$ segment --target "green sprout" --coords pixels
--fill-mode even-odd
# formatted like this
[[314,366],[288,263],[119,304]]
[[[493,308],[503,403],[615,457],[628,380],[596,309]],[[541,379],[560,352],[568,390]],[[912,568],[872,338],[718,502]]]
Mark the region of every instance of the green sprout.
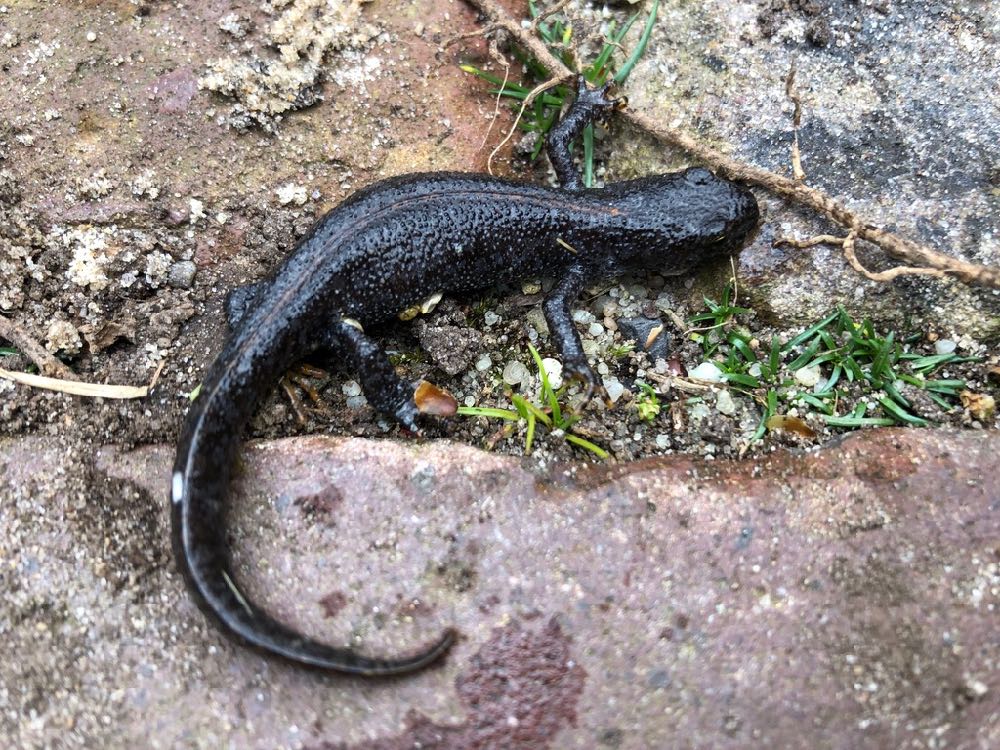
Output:
[[[610,22],[606,40],[595,58],[583,67],[582,74],[591,85],[599,86],[612,79],[619,85],[625,81],[646,49],[658,14],[659,0],[653,0],[647,20],[637,45],[620,67],[614,69],[612,56],[615,51],[622,48],[622,41],[640,15],[635,13],[619,29],[615,21]],[[572,87],[560,85],[537,96],[518,121],[518,127],[527,132],[537,132],[538,138],[530,158],[536,159],[544,146],[545,136],[556,122],[563,105],[572,95]],[[461,69],[492,84],[491,93],[513,100],[516,112],[536,85],[550,79],[550,75],[538,61],[516,48],[513,54],[524,67],[531,81],[530,86],[505,80],[469,64],[460,65]],[[572,28],[557,14],[551,22],[540,22],[537,26],[537,33],[553,53],[571,69],[575,66],[569,46],[572,36]],[[592,187],[594,172],[594,133],[592,124],[583,130],[583,179],[586,187]],[[531,19],[536,19],[540,13],[533,0],[529,0],[528,6]]]
[[560,400],[567,390],[565,386],[557,390],[552,387],[540,355],[532,345],[528,343],[528,348],[535,362],[541,383],[538,403],[534,403],[518,394],[511,393],[510,397],[514,410],[490,407],[459,407],[457,413],[464,416],[493,418],[514,422],[526,422],[525,445],[525,454],[531,454],[537,424],[541,424],[551,432],[560,432],[567,442],[592,453],[602,459],[606,459],[609,454],[597,445],[582,437],[571,432],[573,425],[579,420],[579,416],[569,414]]
[[[953,408],[966,384],[962,379],[934,379],[929,376],[942,367],[979,359],[951,354],[924,356],[906,351],[893,332],[882,336],[869,318],[857,322],[840,306],[784,344],[775,337],[764,347],[756,343],[748,332],[737,324],[737,317],[749,311],[732,304],[730,286],[725,290],[721,304],[705,298],[708,311],[688,319],[696,328],[691,337],[701,345],[705,358],[711,358],[734,388],[754,397],[763,406],[763,416],[750,442],[758,441],[765,433],[768,420],[779,413],[779,401],[792,405],[803,405],[817,411],[829,426],[847,428],[903,424],[926,426],[930,421],[913,413],[913,405],[901,390],[904,385],[919,389],[945,412]],[[821,375],[820,388],[811,390],[796,381],[793,375],[802,368],[818,369]],[[845,414],[837,411],[847,399],[860,393],[880,408],[881,415],[868,415],[869,403],[860,402]]]
[[625,341],[623,343],[611,346],[607,349],[607,354],[614,359],[622,359],[635,350],[636,345],[634,341]]
[[658,416],[661,410],[661,405],[657,394],[654,388],[649,385],[641,382],[639,385],[641,392],[638,396],[636,402],[636,406],[639,418],[643,421],[650,423]]

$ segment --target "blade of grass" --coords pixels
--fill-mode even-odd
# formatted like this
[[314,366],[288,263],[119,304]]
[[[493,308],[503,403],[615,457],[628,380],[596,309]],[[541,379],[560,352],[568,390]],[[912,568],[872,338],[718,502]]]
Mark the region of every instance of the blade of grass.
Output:
[[601,459],[605,459],[609,456],[608,452],[591,442],[576,435],[566,433],[565,438],[567,441],[593,453]]
[[801,368],[813,359],[816,355],[821,343],[819,339],[814,339],[805,350],[788,365],[788,370],[793,372]]
[[887,418],[844,417],[840,417],[821,415],[821,417],[828,425],[836,427],[853,428],[869,426],[892,426],[898,424],[895,420]]
[[815,335],[820,330],[827,326],[838,317],[839,312],[834,312],[819,322],[808,328],[785,344],[782,348],[783,353],[790,351]]
[[799,399],[812,406],[823,414],[831,414],[833,409],[832,405],[811,394],[800,394]]
[[552,429],[553,425],[552,421],[549,415],[547,414],[534,404],[530,402],[525,401],[525,405],[528,411],[532,414],[549,429]]
[[463,416],[467,416],[505,419],[511,421],[516,421],[521,418],[518,412],[510,410],[490,407],[467,407],[463,406],[458,408],[456,413]]
[[659,0],[653,0],[647,20],[638,44],[621,68],[615,73],[614,78],[615,82],[619,84],[623,83],[628,77],[640,58],[644,53],[648,44],[657,16],[659,5]]
[[729,343],[741,354],[748,363],[752,363],[758,361],[756,354],[742,337],[738,336],[732,336]]
[[929,422],[908,412],[888,397],[883,397],[878,400],[885,411],[899,420],[917,426],[927,426]]
[[756,388],[761,386],[759,379],[747,374],[724,372],[723,377],[728,381],[750,388]]
[[[585,72],[585,77],[588,82],[595,85],[600,85],[603,81],[603,70],[615,48],[615,44],[605,43],[600,52]],[[614,39],[614,21],[612,21],[608,29],[608,35],[610,39]]]
[[[935,392],[928,392],[928,397],[935,403],[944,410],[948,412],[955,408],[955,404],[950,403]],[[955,397],[957,397],[957,394],[949,394]]]
[[525,447],[525,454],[530,455],[532,448],[535,431],[536,420],[534,415],[530,410],[528,414]]
[[899,392],[894,382],[887,382],[883,384],[882,390],[897,403],[905,408],[909,408],[911,405],[909,401]]
[[560,407],[557,396],[551,386],[541,357],[537,350],[530,344],[527,345],[538,370],[541,383],[541,398],[548,403],[552,416],[552,420],[557,426],[561,426],[563,421]]
[[528,405],[524,398],[517,394],[511,394],[511,400],[515,407],[521,418],[527,420],[529,413]]

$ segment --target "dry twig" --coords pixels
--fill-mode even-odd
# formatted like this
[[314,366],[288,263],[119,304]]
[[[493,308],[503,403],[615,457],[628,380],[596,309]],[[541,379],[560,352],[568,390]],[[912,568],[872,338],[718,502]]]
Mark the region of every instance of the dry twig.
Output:
[[[683,150],[693,158],[727,178],[759,186],[794,203],[808,207],[855,233],[857,237],[877,245],[890,256],[910,266],[936,270],[971,285],[1000,288],[1000,270],[965,261],[937,251],[925,245],[880,228],[850,210],[822,191],[781,175],[740,162],[701,142],[681,130],[663,125],[649,116],[633,110],[625,110],[621,116],[663,143]],[[484,14],[494,28],[502,28],[554,75],[568,75],[572,73],[560,60],[550,53],[545,44],[531,29],[525,29],[495,0],[466,0]]]
[[14,372],[0,369],[0,377],[8,380],[35,388],[94,398],[131,399],[146,397],[155,386],[165,362],[161,361],[147,386],[129,386],[82,382],[78,381],[75,377],[71,380],[18,372]]
[[6,340],[12,344],[45,374],[62,380],[73,381],[78,380],[77,376],[65,365],[50,353],[14,321],[0,314],[0,339]]

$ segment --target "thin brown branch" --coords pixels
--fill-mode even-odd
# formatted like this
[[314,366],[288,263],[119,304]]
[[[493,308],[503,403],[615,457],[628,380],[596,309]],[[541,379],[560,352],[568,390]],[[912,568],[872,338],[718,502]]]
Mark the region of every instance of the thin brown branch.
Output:
[[571,0],[559,0],[555,4],[539,13],[539,14],[532,22],[531,26],[533,30],[537,28],[538,24],[542,22],[546,19],[562,10]]
[[492,174],[492,161],[495,156],[512,137],[522,116],[526,109],[534,100],[537,96],[547,90],[564,82],[573,75],[570,72],[562,76],[552,78],[540,84],[531,90],[523,100],[513,124],[505,137],[492,151],[487,160],[487,172]]
[[6,340],[16,347],[25,356],[45,375],[64,380],[78,381],[78,377],[65,365],[50,353],[19,325],[14,321],[0,314],[0,339]]
[[801,164],[801,155],[798,136],[801,122],[802,103],[795,85],[796,69],[793,62],[786,79],[785,86],[786,97],[793,103],[793,127],[792,162],[793,177],[800,182],[804,180],[806,176]]
[[498,24],[491,24],[480,29],[452,36],[443,41],[441,47],[446,48],[463,41],[474,38],[485,37],[505,27]]
[[[964,261],[878,227],[862,216],[856,214],[822,191],[778,174],[740,162],[701,142],[679,129],[668,127],[646,114],[627,109],[622,116],[635,126],[647,132],[661,142],[686,152],[694,159],[729,179],[756,185],[792,202],[812,209],[857,234],[859,238],[877,245],[889,256],[909,266],[935,269],[971,285],[1000,288],[1000,270]],[[466,0],[486,16],[491,24],[502,28],[553,74],[563,75],[572,72],[546,48],[546,44],[529,29],[525,29],[495,0]]]
[[799,248],[807,248],[822,244],[829,244],[838,245],[842,247],[846,259],[855,271],[874,281],[885,283],[905,275],[923,275],[941,278],[946,277],[946,273],[940,269],[905,266],[899,266],[879,272],[870,271],[859,260],[856,255],[856,241],[858,237],[857,232],[851,230],[846,237],[840,237],[829,235],[820,235],[801,240],[786,238],[778,239],[775,244]]

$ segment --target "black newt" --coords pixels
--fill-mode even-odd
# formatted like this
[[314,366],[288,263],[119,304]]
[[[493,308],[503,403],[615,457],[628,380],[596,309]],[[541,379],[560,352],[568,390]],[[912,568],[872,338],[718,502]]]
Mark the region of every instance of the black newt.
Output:
[[311,640],[272,618],[244,596],[232,574],[225,528],[227,492],[241,433],[263,398],[293,361],[321,348],[332,348],[357,372],[368,401],[376,409],[417,434],[420,429],[413,387],[399,378],[383,350],[363,330],[438,292],[460,293],[528,277],[555,277],[559,281],[544,302],[544,314],[568,375],[581,379],[591,393],[596,381],[570,317],[570,305],[589,282],[639,268],[679,274],[712,257],[738,252],[759,221],[758,205],[751,191],[697,168],[584,190],[572,162],[570,144],[586,125],[616,106],[605,89],[591,90],[581,79],[575,102],[548,139],[548,154],[563,188],[551,188],[477,174],[443,172],[407,175],[382,181],[354,194],[319,220],[269,280],[237,290],[226,303],[233,332],[207,374],[183,428],[171,480],[173,547],[179,568],[202,610],[229,636],[245,644],[305,666],[358,675],[392,675],[420,669],[441,657],[456,640],[451,629],[431,646],[409,658],[373,658]]

